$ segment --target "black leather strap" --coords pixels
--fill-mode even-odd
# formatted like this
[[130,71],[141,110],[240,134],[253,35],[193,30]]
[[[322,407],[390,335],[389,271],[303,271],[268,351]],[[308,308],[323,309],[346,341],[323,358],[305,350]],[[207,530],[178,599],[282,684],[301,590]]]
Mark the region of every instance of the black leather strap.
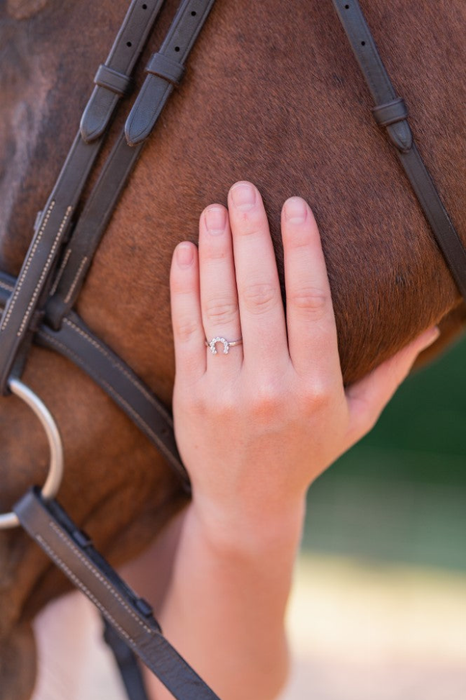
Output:
[[[153,128],[173,90],[174,84],[180,80],[184,71],[184,64],[215,0],[184,0],[174,19],[160,53],[154,54],[149,62],[148,70],[155,71],[157,75],[151,72],[145,82],[130,114],[126,127],[138,130],[138,137],[127,142],[123,133],[119,137],[90,195],[63,256],[58,275],[46,307],[47,320],[55,329],[59,328],[64,317],[75,304],[95,252],[126,182],[141,153],[145,140]],[[143,133],[138,129],[143,121]]]
[[466,251],[441,201],[440,197],[415,144],[407,118],[408,113],[404,101],[397,96],[380,56],[369,28],[357,0],[332,0],[376,105],[372,110],[377,123],[386,127],[389,136],[397,150],[397,154],[433,232],[435,238],[461,294],[466,302]]
[[178,451],[174,434],[172,417],[161,402],[128,366],[107,346],[91,332],[77,315],[71,312],[64,320],[60,329],[55,331],[45,324],[41,325],[36,337],[36,343],[58,352],[72,361],[82,369],[100,386],[132,420],[163,455],[181,479],[185,486],[189,491],[189,480]]
[[[57,352],[70,360],[88,374],[126,414],[167,460],[174,471],[179,476],[185,490],[190,491],[189,478],[180,458],[175,439],[172,416],[162,403],[144,382],[132,371],[130,367],[96,336],[88,328],[76,313],[70,312],[59,330],[55,331],[42,322],[39,314],[34,340],[37,344]],[[0,272],[0,311],[5,307],[14,288],[15,278]]]
[[[92,142],[86,143],[78,132],[58,179],[44,208],[36,221],[35,232],[13,293],[0,321],[0,394],[8,394],[8,380],[21,345],[26,340],[31,319],[35,311],[43,301],[51,284],[52,275],[62,246],[67,237],[71,226],[73,213],[103,142],[102,125],[108,125],[120,96],[113,91],[97,86],[91,96],[83,118],[86,124],[87,136]],[[146,0],[147,9],[143,10],[139,0],[133,0],[122,27],[110,54],[108,62],[111,69],[121,72],[134,65],[161,6],[163,0]],[[131,28],[131,40],[126,37]],[[97,129],[95,119],[99,125]]]
[[89,537],[77,527],[55,500],[44,502],[38,489],[32,489],[15,505],[14,510],[24,528],[76,587],[80,589],[96,606],[113,627],[149,669],[151,669],[177,700],[220,700],[217,696],[176,651],[164,637],[149,604],[134,593],[100,554],[95,550]]
[[[182,69],[193,46],[211,10],[214,0],[183,0],[168,34],[159,52],[162,57],[173,66],[179,67],[174,80],[172,71],[167,72],[161,66],[163,59],[153,56],[147,67],[148,74],[127,120],[125,130],[128,143],[133,146],[146,139],[153,128],[166,100],[173,90],[173,83],[179,82],[182,74]],[[154,65],[158,60],[160,71],[153,71]]]
[[120,97],[128,93],[131,83],[131,75],[161,8],[165,0],[133,0],[128,10],[105,64],[101,65],[96,74],[94,81],[96,85],[82,116],[80,127],[81,135],[84,141],[89,143],[102,135],[109,125],[110,119]]
[[102,616],[104,627],[104,640],[110,649],[114,657],[116,663],[129,700],[149,700],[146,690],[143,677],[134,652],[116,632],[103,615]]
[[140,155],[144,144],[134,148],[128,147],[123,132],[116,141],[80,216],[70,241],[66,247],[45,310],[47,319],[53,328],[59,328],[63,318],[73,307],[81,290],[86,275],[92,262],[93,257],[112,215],[119,198]]

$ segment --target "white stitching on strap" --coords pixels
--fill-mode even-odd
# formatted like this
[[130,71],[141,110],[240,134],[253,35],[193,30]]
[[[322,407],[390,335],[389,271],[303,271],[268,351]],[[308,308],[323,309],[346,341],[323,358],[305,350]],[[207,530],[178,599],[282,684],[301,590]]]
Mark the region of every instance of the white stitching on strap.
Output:
[[20,327],[17,333],[18,338],[21,335],[27,323],[29,316],[39,292],[42,283],[48,273],[58,242],[67,220],[72,210],[71,205],[67,209],[64,217],[57,233],[52,247],[49,254],[41,275],[35,289],[32,297],[25,313]]
[[55,293],[62,276],[67,263],[71,254],[72,250],[69,248],[66,253],[63,259],[59,269],[54,283],[50,291],[50,296],[53,296]]
[[70,301],[75,288],[79,280],[79,278],[83,268],[88,260],[88,256],[85,256],[81,261],[80,265],[77,272],[75,276],[72,284],[64,301],[67,303]]
[[123,597],[111,586],[99,572],[82,554],[77,547],[68,540],[68,538],[53,521],[49,521],[49,525],[56,533],[64,543],[80,560],[95,577],[113,596],[137,623],[147,632],[150,634],[154,631],[150,627],[143,623],[125,601]]
[[[117,401],[122,403],[133,417],[134,421],[146,432],[151,435],[158,448],[171,464],[173,464],[173,455],[157,435],[143,419],[123,398],[113,387],[100,377],[99,382],[105,386],[107,392],[114,397]],[[65,356],[73,357],[76,364],[86,371],[92,376],[92,369],[75,353],[51,335],[46,334],[47,342],[49,342],[62,350]]]
[[42,547],[46,550],[48,554],[62,570],[64,570],[77,587],[82,590],[97,607],[110,619],[113,624],[125,638],[136,644],[135,640],[120,626],[109,612],[81,581],[69,568],[64,562],[45,541],[40,535],[36,534],[34,535],[40,543]]
[[31,263],[36,251],[49,219],[52,211],[55,205],[55,201],[52,201],[46,214],[43,222],[27,260],[26,264],[19,280],[16,285],[16,291],[11,299],[7,313],[0,329],[2,331],[6,329],[21,288],[23,284]]
[[113,357],[112,357],[89,335],[70,320],[68,318],[64,318],[64,323],[71,327],[82,337],[86,340],[112,363],[136,388],[139,391],[146,397],[151,404],[162,412],[171,425],[173,425],[171,417],[156,401],[152,395],[138,382],[134,379],[125,367]]

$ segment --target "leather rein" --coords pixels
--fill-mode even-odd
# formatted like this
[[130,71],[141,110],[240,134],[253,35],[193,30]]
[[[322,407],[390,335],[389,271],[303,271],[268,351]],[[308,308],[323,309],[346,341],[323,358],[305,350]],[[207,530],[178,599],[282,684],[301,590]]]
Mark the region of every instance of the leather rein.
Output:
[[[20,524],[64,573],[98,607],[106,622],[106,639],[113,648],[130,700],[147,699],[135,661],[136,654],[160,679],[177,700],[212,700],[218,697],[165,639],[149,605],[126,585],[54,499],[60,484],[63,467],[61,440],[54,420],[40,400],[20,380],[32,342],[56,351],[76,363],[115,401],[163,455],[188,491],[190,482],[177,450],[170,413],[146,384],[107,346],[95,336],[73,309],[96,250],[129,176],[171,93],[183,78],[187,58],[214,4],[214,0],[183,0],[160,50],[152,55],[145,69],[146,75],[125,123],[78,218],[75,213],[122,96],[130,92],[133,72],[163,4],[163,0],[133,0],[106,61],[97,70],[94,89],[84,111],[79,128],[61,172],[45,206],[36,219],[34,235],[18,278],[0,272],[0,390],[3,397],[15,392],[37,413],[48,435],[52,453],[50,474],[43,489],[33,488],[15,506],[12,513],[0,516],[0,529]],[[385,128],[461,294],[466,301],[466,251],[444,207],[414,141],[404,100],[395,93],[357,0],[332,0],[373,98],[372,112],[377,123]]]

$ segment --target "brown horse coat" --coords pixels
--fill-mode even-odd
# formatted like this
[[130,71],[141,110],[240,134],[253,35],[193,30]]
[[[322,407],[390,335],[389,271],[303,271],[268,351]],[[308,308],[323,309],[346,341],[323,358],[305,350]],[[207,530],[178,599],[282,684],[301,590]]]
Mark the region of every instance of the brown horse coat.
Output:
[[[168,290],[169,263],[175,243],[184,239],[197,240],[197,217],[205,205],[214,201],[225,203],[227,190],[237,179],[250,179],[260,188],[267,206],[281,274],[282,256],[278,226],[280,207],[288,195],[303,195],[313,208],[322,233],[338,324],[342,366],[347,383],[356,380],[431,324],[441,322],[444,340],[456,333],[465,319],[465,309],[392,149],[370,115],[371,100],[330,0],[265,1],[219,0],[191,57],[186,78],[166,109],[125,192],[97,254],[77,307],[87,324],[134,368],[164,401],[170,405],[174,373]],[[126,2],[35,0],[4,0],[0,5],[0,48],[2,55],[0,119],[0,269],[17,274],[31,237],[36,211],[43,207],[74,136],[96,67],[104,60],[126,10]],[[60,498],[113,561],[126,558],[144,546],[183,503],[177,483],[161,458],[129,421],[82,372],[54,353],[34,348],[24,377],[57,417],[65,442],[66,474]],[[462,0],[441,3],[367,0],[361,3],[395,87],[408,103],[414,134],[452,220],[466,244],[466,167],[465,122],[466,6]],[[59,575],[21,531],[0,533],[0,684],[3,700],[28,700],[34,679],[33,648],[28,621],[33,613],[63,586]],[[33,416],[14,398],[0,398],[0,509],[5,512],[29,485],[43,479],[48,459],[46,442]],[[160,44],[177,4],[168,0],[146,56]],[[122,125],[121,118],[114,125],[113,136]]]

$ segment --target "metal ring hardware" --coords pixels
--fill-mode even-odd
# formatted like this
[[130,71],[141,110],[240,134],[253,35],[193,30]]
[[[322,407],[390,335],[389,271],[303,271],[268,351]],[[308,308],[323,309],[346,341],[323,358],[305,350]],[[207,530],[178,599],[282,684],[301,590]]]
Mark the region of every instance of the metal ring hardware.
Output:
[[[46,499],[54,498],[61,484],[63,473],[63,446],[60,434],[56,423],[50,412],[45,405],[33,391],[22,382],[17,379],[9,379],[9,387],[11,392],[24,401],[32,410],[40,421],[44,429],[48,439],[50,450],[50,462],[49,469],[46,481],[42,489],[42,496]],[[4,514],[0,514],[0,529],[14,528],[20,524],[18,519],[15,513],[11,512]]]

